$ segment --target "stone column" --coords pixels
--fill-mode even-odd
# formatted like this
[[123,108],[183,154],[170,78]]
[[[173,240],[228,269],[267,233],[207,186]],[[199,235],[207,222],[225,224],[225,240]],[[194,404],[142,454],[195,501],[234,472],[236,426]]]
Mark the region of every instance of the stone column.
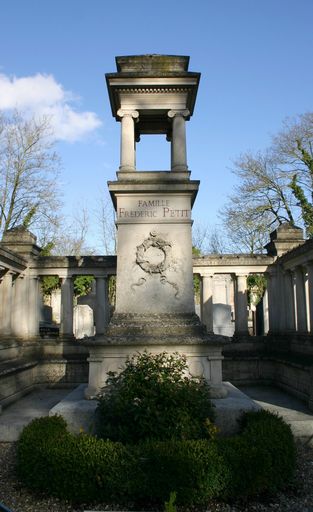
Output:
[[13,274],[8,270],[1,279],[0,288],[0,335],[6,336],[11,334],[11,326],[12,304],[12,280]]
[[276,270],[273,269],[267,276],[268,305],[269,329],[268,334],[276,333],[279,332],[279,305],[278,282]]
[[30,276],[27,278],[28,282],[28,317],[27,321],[28,325],[28,338],[33,338],[39,336],[40,307],[40,296],[39,298],[40,290],[39,288],[40,284],[40,279],[36,276]]
[[60,336],[64,337],[73,338],[73,283],[71,277],[66,277],[61,279],[61,315]]
[[12,321],[12,334],[15,336],[26,339],[28,336],[28,321],[29,317],[28,304],[28,279],[24,276],[19,276],[14,280],[13,289]]
[[103,334],[108,323],[109,319],[109,312],[108,289],[107,277],[96,277],[96,312],[95,317],[96,331],[96,335]]
[[202,321],[206,326],[208,333],[213,333],[213,278],[213,274],[211,275],[203,275],[202,278]]
[[305,290],[303,270],[302,267],[299,266],[295,268],[295,275],[296,297],[296,314],[297,332],[303,333],[307,332],[307,316],[306,307]]
[[282,299],[281,308],[281,324],[280,324],[282,332],[294,332],[296,328],[295,317],[295,303],[294,299],[293,278],[291,271],[286,271],[282,273],[282,285],[280,290],[280,294]]
[[248,312],[247,305],[248,307],[247,294],[247,275],[245,274],[241,275],[236,273],[236,284],[235,307],[235,335],[245,336],[248,335]]
[[269,329],[269,318],[268,295],[268,289],[266,288],[264,293],[263,300],[263,313],[264,331],[264,335],[266,335],[268,333]]
[[307,266],[308,278],[308,292],[309,306],[308,310],[309,322],[309,327],[311,334],[313,331],[313,263],[312,261],[307,263],[306,268]]
[[168,115],[172,120],[172,131],[171,154],[171,171],[185,171],[188,169],[187,162],[186,135],[185,118],[190,116],[190,111],[186,109],[184,110],[169,110]]
[[121,121],[121,134],[120,157],[120,164],[119,171],[135,171],[135,131],[134,124],[135,120],[138,120],[139,114],[137,111],[130,111],[119,109],[117,113]]

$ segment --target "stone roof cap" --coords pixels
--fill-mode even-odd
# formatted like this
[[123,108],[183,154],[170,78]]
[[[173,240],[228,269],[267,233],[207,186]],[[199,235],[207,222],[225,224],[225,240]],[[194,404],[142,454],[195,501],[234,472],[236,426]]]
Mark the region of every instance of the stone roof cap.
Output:
[[118,73],[143,73],[149,75],[169,74],[175,72],[186,73],[188,70],[189,60],[189,56],[166,55],[154,54],[147,54],[143,55],[119,56],[115,58]]
[[20,225],[9,229],[3,233],[2,242],[5,243],[13,243],[11,242],[22,243],[24,242],[29,243],[36,244],[37,238],[34,234],[27,230],[24,226]]
[[303,229],[299,227],[291,225],[289,222],[285,222],[277,227],[275,230],[270,233],[270,239],[273,240],[285,239],[292,240],[302,240],[303,238]]
[[270,233],[270,242],[264,246],[268,254],[274,256],[280,256],[283,254],[304,243],[303,229],[292,225],[291,223],[286,222],[277,227],[274,231]]

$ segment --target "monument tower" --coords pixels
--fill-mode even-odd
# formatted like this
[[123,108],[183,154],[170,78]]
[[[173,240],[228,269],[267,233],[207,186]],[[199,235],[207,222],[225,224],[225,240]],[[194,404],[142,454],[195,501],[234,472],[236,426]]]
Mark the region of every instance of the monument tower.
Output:
[[[87,341],[90,352],[89,384],[86,393],[87,398],[93,397],[105,383],[108,371],[118,370],[128,356],[145,349],[151,352],[177,352],[186,354],[191,374],[202,375],[210,382],[213,397],[223,396],[221,363],[222,338],[208,332],[195,313],[193,283],[191,227],[191,212],[199,186],[199,181],[191,180],[187,162],[186,137],[186,125],[193,113],[201,73],[188,72],[189,56],[140,55],[116,57],[117,72],[106,75],[112,114],[121,125],[120,165],[117,174],[117,180],[107,183],[116,212],[117,236],[117,262],[116,309],[105,333]],[[136,144],[144,134],[163,134],[171,145],[171,160],[169,170],[136,171]]]

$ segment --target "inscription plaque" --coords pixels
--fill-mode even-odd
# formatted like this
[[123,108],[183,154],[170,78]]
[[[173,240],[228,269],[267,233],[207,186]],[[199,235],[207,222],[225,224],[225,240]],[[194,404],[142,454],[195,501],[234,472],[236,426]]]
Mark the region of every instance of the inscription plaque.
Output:
[[123,196],[118,197],[117,218],[117,223],[149,223],[157,221],[158,223],[187,222],[189,223],[191,219],[190,197],[186,195],[176,196],[166,196],[166,199],[163,197],[152,195],[139,196],[132,197],[131,195]]

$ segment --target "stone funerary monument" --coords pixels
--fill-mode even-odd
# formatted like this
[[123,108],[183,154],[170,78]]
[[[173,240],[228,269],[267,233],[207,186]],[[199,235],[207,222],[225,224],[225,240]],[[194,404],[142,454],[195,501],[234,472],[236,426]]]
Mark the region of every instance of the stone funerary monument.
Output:
[[[146,349],[150,352],[178,352],[186,355],[191,374],[204,377],[210,382],[213,397],[221,397],[226,394],[222,384],[222,353],[223,337],[208,332],[195,313],[192,264],[191,213],[199,186],[199,181],[191,180],[187,164],[186,137],[186,123],[193,113],[201,73],[188,72],[189,57],[158,55],[116,57],[117,72],[107,74],[106,78],[113,117],[121,124],[121,139],[120,164],[116,180],[108,183],[117,218],[117,264],[116,309],[105,333],[90,339],[86,342],[89,348],[89,382],[86,391],[86,398],[94,397],[106,381],[108,371],[119,370],[127,356]],[[136,171],[136,145],[140,140],[140,135],[164,134],[171,145],[171,157],[170,170]]]

